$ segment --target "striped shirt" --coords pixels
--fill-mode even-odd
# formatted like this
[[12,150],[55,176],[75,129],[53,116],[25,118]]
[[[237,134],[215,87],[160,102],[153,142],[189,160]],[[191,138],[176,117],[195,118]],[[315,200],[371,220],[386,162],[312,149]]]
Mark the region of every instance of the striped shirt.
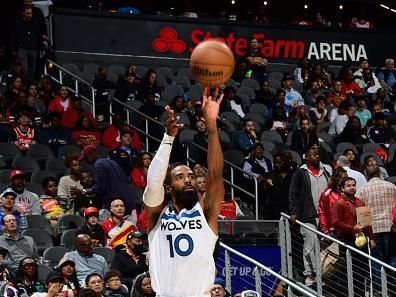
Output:
[[384,181],[379,178],[372,178],[365,186],[361,188],[360,193],[361,200],[370,208],[373,216],[373,232],[376,233],[390,232],[392,224],[392,209],[393,205],[396,195],[396,186],[390,182]]

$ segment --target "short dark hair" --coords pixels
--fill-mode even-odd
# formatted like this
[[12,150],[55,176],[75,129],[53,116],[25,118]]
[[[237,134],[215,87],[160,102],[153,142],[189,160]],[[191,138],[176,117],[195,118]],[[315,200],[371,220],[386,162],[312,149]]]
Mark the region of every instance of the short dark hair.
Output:
[[88,275],[87,275],[85,279],[85,284],[88,285],[90,278],[95,277],[93,276],[97,276],[102,280],[103,280],[102,276],[100,274],[96,273],[92,273]]
[[319,96],[315,99],[315,103],[319,103],[321,101],[325,101],[325,97],[321,95]]
[[51,182],[55,182],[58,186],[58,179],[56,177],[52,176],[49,176],[45,178],[44,179],[42,182],[42,188],[45,189],[46,189],[48,185]]
[[367,164],[367,160],[370,158],[373,158],[377,161],[375,157],[372,155],[367,155],[364,159],[364,163]]
[[5,217],[9,215],[13,215],[16,219],[15,215],[11,214],[13,213],[10,213],[6,214],[2,217],[1,221],[4,227],[5,221]]
[[247,122],[253,121],[252,122],[254,121],[250,118],[244,118],[242,121],[243,128],[245,125],[246,127]]
[[351,177],[348,177],[346,178],[341,181],[341,187],[344,187],[346,183],[346,182],[350,181],[354,181],[356,186],[356,181],[355,179]]
[[50,121],[54,119],[54,118],[58,118],[62,119],[62,114],[58,112],[54,111],[55,112],[51,112],[48,114],[48,118]]
[[278,94],[282,93],[286,94],[286,91],[283,89],[279,89],[276,91],[276,95],[280,95]]
[[172,180],[171,171],[177,167],[180,166],[185,166],[189,167],[185,164],[180,162],[174,162],[176,163],[171,163],[168,167],[166,176],[164,181],[164,185],[167,186],[171,185]]
[[111,270],[107,272],[106,273],[104,276],[104,281],[105,283],[110,279],[114,277],[117,277],[121,279],[121,273],[119,271],[115,270]]
[[96,292],[89,288],[82,288],[79,293],[78,296],[79,297],[97,297]]
[[369,166],[368,168],[367,166],[366,173],[368,178],[370,179],[375,177],[379,177],[381,173],[379,166]]
[[67,156],[65,160],[65,164],[66,168],[70,168],[71,165],[73,161],[77,160],[78,162],[79,160],[79,156],[77,155],[69,155],[71,156]]

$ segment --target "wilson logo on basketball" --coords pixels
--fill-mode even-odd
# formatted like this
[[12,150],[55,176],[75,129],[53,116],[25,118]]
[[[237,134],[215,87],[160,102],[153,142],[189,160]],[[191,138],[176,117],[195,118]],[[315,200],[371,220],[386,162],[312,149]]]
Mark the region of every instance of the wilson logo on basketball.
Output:
[[184,52],[186,49],[186,43],[182,40],[178,39],[178,34],[175,29],[168,27],[166,27],[160,30],[160,37],[153,40],[152,45],[152,46],[155,51],[163,53],[164,52],[171,51],[178,54]]
[[202,75],[208,77],[220,77],[224,75],[223,71],[222,70],[218,71],[212,71],[212,72],[208,69],[207,68],[203,68],[196,66],[194,66],[193,69],[193,73],[197,75]]

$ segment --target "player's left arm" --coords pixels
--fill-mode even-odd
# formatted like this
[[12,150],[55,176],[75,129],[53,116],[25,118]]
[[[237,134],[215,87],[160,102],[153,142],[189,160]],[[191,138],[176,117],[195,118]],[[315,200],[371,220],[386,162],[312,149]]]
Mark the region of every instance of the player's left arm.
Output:
[[215,94],[212,99],[209,93],[209,89],[205,88],[203,96],[203,112],[208,134],[208,152],[207,157],[208,169],[206,181],[206,187],[205,202],[203,207],[206,219],[210,227],[216,235],[218,232],[218,227],[217,222],[224,196],[223,171],[224,163],[223,154],[219,138],[216,121],[219,113],[219,108],[224,95],[221,95],[219,99],[217,99],[218,89],[216,89]]

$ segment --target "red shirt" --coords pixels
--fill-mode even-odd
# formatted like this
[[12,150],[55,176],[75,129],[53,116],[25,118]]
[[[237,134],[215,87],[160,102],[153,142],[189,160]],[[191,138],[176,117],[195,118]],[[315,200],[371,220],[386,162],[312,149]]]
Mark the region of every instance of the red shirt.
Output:
[[[112,124],[104,131],[103,138],[103,145],[111,150],[112,150],[119,147],[121,143],[120,134],[120,130],[119,130]],[[141,142],[137,133],[137,132],[130,127],[126,125],[122,128],[133,132],[131,147],[139,151],[141,150],[142,146]]]
[[84,116],[88,117],[92,124],[94,128],[98,129],[98,125],[96,120],[90,112],[82,111],[84,112],[78,113],[78,111],[73,107],[72,107],[63,112],[61,123],[61,126],[71,129],[75,128],[77,122],[80,118]]
[[67,109],[65,110],[62,104],[61,103],[61,99],[58,95],[58,97],[55,97],[50,103],[48,107],[49,111],[54,112],[58,112],[62,114],[69,109],[73,108],[72,105],[72,103],[70,99],[67,99],[69,102]]
[[147,218],[145,212],[145,210],[143,209],[138,219],[137,224],[138,230],[142,232],[146,232],[147,231],[147,227],[148,223],[147,222]]
[[85,146],[89,144],[93,144],[96,145],[101,142],[101,134],[97,131],[93,131],[80,130],[76,131],[73,131],[71,136],[72,136],[73,143],[77,143],[76,144],[81,146]]
[[334,231],[334,227],[332,223],[332,214],[333,208],[336,202],[341,198],[341,194],[338,192],[329,188],[324,190],[321,194],[319,202],[318,211],[320,230],[327,235]]
[[341,82],[342,86],[342,92],[345,96],[350,95],[358,94],[362,94],[362,92],[358,84],[354,82],[349,83],[349,84],[344,81]]
[[131,181],[131,183],[143,189],[145,189],[147,185],[147,175],[139,168],[134,168],[131,173],[130,177]]

